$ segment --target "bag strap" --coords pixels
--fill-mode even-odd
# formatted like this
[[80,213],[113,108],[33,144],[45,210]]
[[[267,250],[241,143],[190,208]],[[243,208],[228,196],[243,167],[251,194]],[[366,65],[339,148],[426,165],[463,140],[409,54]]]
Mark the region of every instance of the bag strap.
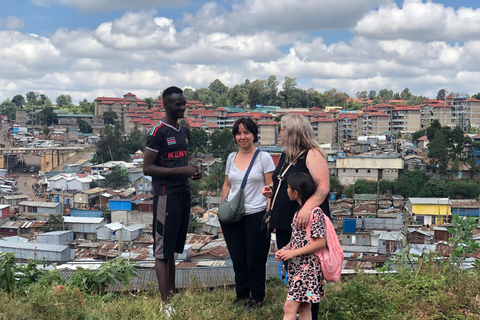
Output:
[[[296,164],[296,161],[293,162],[291,162],[287,167],[278,177],[279,182],[274,195],[272,202],[270,206],[270,210],[272,210],[279,190],[285,175],[288,170],[292,165],[295,162]],[[300,152],[296,158],[297,161],[304,152],[306,151],[304,150]]]
[[246,173],[243,179],[240,189],[244,189],[246,185],[247,181],[247,179],[252,168],[256,158],[260,152],[259,148],[258,150],[257,148],[253,156]]

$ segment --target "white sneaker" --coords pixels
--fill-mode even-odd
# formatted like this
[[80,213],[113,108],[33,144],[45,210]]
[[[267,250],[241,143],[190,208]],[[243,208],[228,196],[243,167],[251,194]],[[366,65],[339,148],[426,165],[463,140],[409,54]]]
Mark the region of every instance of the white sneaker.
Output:
[[175,312],[175,310],[171,304],[162,304],[160,311],[160,312],[164,312],[166,314],[167,318],[170,318]]

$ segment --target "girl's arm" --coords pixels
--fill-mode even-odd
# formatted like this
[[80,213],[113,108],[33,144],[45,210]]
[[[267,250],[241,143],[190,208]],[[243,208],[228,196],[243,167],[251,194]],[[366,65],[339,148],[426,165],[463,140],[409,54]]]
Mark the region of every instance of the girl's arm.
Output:
[[291,259],[297,256],[306,255],[313,253],[317,251],[326,246],[326,240],[323,238],[313,238],[313,242],[303,247],[296,249],[288,249],[289,247],[285,247],[279,250],[275,254],[275,258],[278,260],[283,260],[283,261]]
[[298,214],[296,222],[297,228],[302,229],[306,228],[312,209],[321,205],[327,196],[330,190],[328,165],[326,160],[319,151],[315,149],[311,149],[307,154],[306,163],[308,170],[317,186],[316,192],[305,202]]

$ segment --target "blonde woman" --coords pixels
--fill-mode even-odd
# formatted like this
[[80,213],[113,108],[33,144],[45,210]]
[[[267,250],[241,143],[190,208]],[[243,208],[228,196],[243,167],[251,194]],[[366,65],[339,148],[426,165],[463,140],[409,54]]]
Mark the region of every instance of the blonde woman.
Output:
[[[310,215],[313,208],[320,207],[329,218],[330,216],[330,210],[327,197],[330,189],[329,180],[329,175],[327,163],[327,155],[317,142],[312,128],[306,118],[299,114],[289,113],[282,117],[279,129],[279,133],[284,150],[281,156],[278,164],[273,174],[273,185],[262,188],[262,193],[266,198],[271,198],[279,185],[279,177],[291,163],[292,164],[285,173],[274,204],[272,215],[270,219],[270,228],[274,230],[276,234],[277,248],[282,248],[289,243],[291,237],[292,229],[291,225],[295,213],[298,207],[298,202],[290,200],[287,194],[287,180],[289,175],[296,172],[305,172],[311,175],[316,185],[315,193],[306,201],[300,210],[296,219],[296,227],[300,229],[305,229]],[[318,304],[312,304],[312,319],[318,319]],[[324,283],[320,291],[324,292]]]

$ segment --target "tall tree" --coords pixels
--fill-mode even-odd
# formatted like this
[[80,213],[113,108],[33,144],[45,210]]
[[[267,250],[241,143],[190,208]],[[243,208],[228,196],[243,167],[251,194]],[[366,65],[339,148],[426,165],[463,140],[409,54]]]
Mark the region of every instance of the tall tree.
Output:
[[248,102],[251,108],[255,108],[256,105],[259,104],[263,105],[265,100],[265,85],[266,81],[264,80],[259,80],[257,79],[251,83],[250,88],[248,95]]
[[266,84],[266,88],[265,92],[266,96],[266,103],[271,106],[275,104],[277,97],[278,88],[279,82],[276,77],[277,76],[271,75],[267,78]]
[[195,128],[190,131],[189,151],[194,153],[195,156],[197,152],[203,153],[207,151],[208,143],[208,136],[205,130]]
[[400,96],[401,94],[401,99],[406,101],[410,99],[412,95],[409,91],[409,90],[410,89],[406,88],[401,92]]
[[228,156],[232,151],[236,150],[236,146],[234,138],[230,129],[225,128],[219,132],[218,130],[213,132],[210,137],[211,152],[217,157],[221,157],[223,162],[225,163]]
[[9,120],[15,120],[16,116],[16,114],[17,106],[12,102],[8,99],[1,104],[1,114],[7,116]]
[[116,119],[118,119],[118,116],[116,112],[114,111],[107,111],[103,113],[104,124],[114,124]]
[[11,101],[16,105],[18,109],[22,109],[25,104],[25,100],[23,96],[21,95],[15,95],[12,99]]
[[446,90],[444,89],[440,89],[437,94],[436,100],[445,100],[446,92]]
[[54,112],[53,107],[49,106],[51,107],[46,107],[38,113],[41,115],[39,117],[41,121],[43,117],[45,124],[45,125],[50,126],[56,124],[58,124],[58,117],[56,113]]
[[240,85],[235,85],[234,87],[229,90],[229,99],[233,106],[245,105],[246,104],[247,96],[243,91]]
[[154,103],[154,99],[152,97],[148,97],[144,99],[144,103],[145,101],[148,105],[148,109],[151,109],[152,108]]
[[[447,164],[448,166],[448,160],[446,150],[446,144],[445,137],[440,129],[435,134],[433,140],[430,141],[428,145],[428,157],[433,159],[434,171],[442,174],[446,174]],[[438,172],[436,169],[438,165]]]
[[105,180],[105,186],[112,188],[120,188],[125,187],[129,180],[128,178],[128,174],[127,169],[122,168],[118,167],[114,167],[110,170],[109,174],[106,175]]
[[37,102],[38,97],[38,93],[32,92],[34,91],[29,91],[26,95],[27,102],[33,103]]
[[96,164],[102,163],[110,161],[124,161],[128,160],[129,156],[126,152],[121,152],[121,147],[124,140],[122,131],[119,125],[115,124],[114,126],[109,125],[101,132],[99,140],[97,144],[97,149],[92,160],[93,163]]
[[78,118],[77,123],[79,127],[80,132],[85,133],[92,133],[92,128],[90,124],[84,120]]
[[223,84],[219,79],[215,79],[211,84],[210,82],[209,89],[214,93],[220,95],[226,94],[228,90],[228,87]]
[[62,94],[56,98],[56,101],[57,107],[62,108],[69,107],[72,103],[72,99],[70,95]]
[[187,100],[197,100],[198,98],[199,97],[195,98],[195,90],[191,88],[185,88],[183,91]]
[[291,78],[287,76],[287,77],[284,78],[284,82],[282,86],[282,91],[279,92],[279,98],[282,104],[281,107],[286,108],[290,108],[295,107],[295,101],[293,101],[292,94],[297,85],[297,81],[296,83],[297,78]]
[[357,99],[366,100],[367,98],[367,91],[360,91],[356,93],[356,97]]
[[377,97],[376,92],[375,90],[371,90],[369,93],[368,98],[371,100],[375,99]]

